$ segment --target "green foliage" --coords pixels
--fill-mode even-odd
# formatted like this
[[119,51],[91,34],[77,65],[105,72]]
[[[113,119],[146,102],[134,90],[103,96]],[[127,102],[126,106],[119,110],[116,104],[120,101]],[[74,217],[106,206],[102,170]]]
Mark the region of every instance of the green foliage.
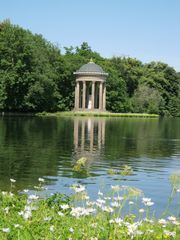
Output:
[[112,60],[111,61],[113,66],[114,66],[118,73],[119,77],[121,77],[126,82],[127,92],[130,98],[131,97],[132,97],[134,93],[138,86],[139,80],[142,75],[143,70],[143,66],[141,62],[135,59],[131,58],[127,57],[129,58],[122,57],[124,58],[116,57],[118,58],[112,58]]
[[24,30],[20,27],[12,25],[6,21],[1,24],[0,39],[0,54],[1,58],[0,67],[0,106],[2,110],[9,111],[44,111],[42,110],[52,111],[57,109],[57,103],[60,94],[54,81],[58,78],[55,67],[56,61],[59,61],[60,55],[59,50],[53,46],[39,35],[34,35],[28,31]]
[[57,193],[54,194],[46,199],[46,200],[48,207],[58,207],[62,204],[69,204],[70,202],[70,197],[67,196],[63,194]]
[[73,74],[80,66],[88,62],[91,58],[98,64],[102,66],[105,71],[109,73],[107,80],[107,110],[117,113],[118,112],[125,113],[129,112],[158,113],[162,115],[176,116],[180,116],[180,75],[171,67],[166,64],[158,62],[152,62],[148,64],[144,64],[136,59],[128,57],[115,57],[108,59],[101,57],[99,53],[93,51],[87,42],[83,42],[80,47],[65,47],[65,54],[62,55],[58,47],[45,40],[41,35],[33,34],[29,31],[25,30],[18,26],[12,25],[7,19],[0,24],[0,111],[34,112],[45,111],[49,112],[60,111],[68,111],[74,109],[74,99],[75,77]]
[[180,114],[180,95],[179,93],[177,97],[175,96],[171,96],[173,97],[169,100],[168,109],[172,116],[178,116],[179,118]]
[[157,90],[161,96],[163,100],[163,104],[161,106],[160,104],[159,112],[163,115],[168,115],[177,116],[179,111],[179,105],[178,100],[176,104],[174,104],[174,108],[171,108],[172,104],[172,100],[175,103],[175,101],[171,99],[179,99],[180,79],[180,77],[178,73],[171,67],[170,67],[166,64],[159,62],[152,62],[152,63],[144,65],[144,73],[141,79],[140,80],[140,84],[144,83],[148,85],[149,87]]
[[163,99],[158,91],[158,90],[149,87],[149,86],[142,84],[141,84],[135,92],[133,97],[132,99],[132,103],[134,107],[134,112],[143,113],[147,112],[148,113],[154,113],[159,114],[160,112],[161,106],[163,106]]

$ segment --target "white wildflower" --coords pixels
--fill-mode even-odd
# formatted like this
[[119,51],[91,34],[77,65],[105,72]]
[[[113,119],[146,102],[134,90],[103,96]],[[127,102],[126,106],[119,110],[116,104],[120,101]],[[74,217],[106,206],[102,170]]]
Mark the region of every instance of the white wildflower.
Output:
[[154,202],[149,202],[151,201],[148,202],[144,205],[149,206],[155,205],[154,204]]
[[120,207],[121,205],[117,202],[113,202],[112,201],[111,206],[117,208],[115,207]]
[[176,221],[176,217],[172,216],[169,216],[168,219],[170,221]]
[[139,208],[139,213],[144,213],[145,211],[142,207],[140,210]]
[[144,221],[149,223],[153,223],[154,221],[152,219],[144,218]]
[[19,213],[18,211],[18,215],[22,216],[24,213],[24,211],[20,211]]
[[123,221],[123,219],[119,218],[115,218],[114,221],[115,223],[121,225],[121,224]]
[[111,197],[104,197],[105,200],[111,200]]
[[98,194],[98,195],[103,196],[103,194],[99,189]]
[[43,221],[44,220],[45,221],[49,221],[53,218],[51,217],[44,217]]
[[24,189],[24,190],[22,191],[26,193],[30,191],[28,189]]
[[93,228],[97,228],[97,223],[92,223],[91,226]]
[[58,215],[61,216],[65,216],[63,215],[65,214],[60,211],[58,211]]
[[101,203],[96,202],[96,206],[100,208],[104,207],[103,206]]
[[105,200],[101,199],[97,199],[97,201],[96,199],[97,203],[101,204],[105,204],[107,202]]
[[68,230],[72,233],[74,232],[74,229],[72,227]]
[[2,190],[2,195],[7,195],[7,192],[3,191]]
[[129,201],[129,205],[133,205],[135,203],[133,201]]
[[10,228],[2,228],[2,232],[7,233],[11,232],[10,231]]
[[77,208],[72,208],[71,212],[70,213],[71,215],[77,218],[79,218],[81,216],[87,216],[96,211],[96,209],[90,208],[76,207]]
[[86,195],[82,196],[82,199],[87,200],[91,199],[90,198],[89,196],[85,194]]
[[54,225],[51,225],[49,229],[51,232],[54,232]]
[[113,198],[115,199],[113,200],[117,201],[121,201],[125,198],[124,197],[118,196]]
[[35,187],[33,188],[39,190],[43,188],[40,186],[33,186]]
[[113,218],[112,220],[111,218],[109,221],[110,224],[113,224],[114,222]]
[[21,211],[17,213],[24,218],[26,220],[27,220],[32,217],[32,207],[31,207],[27,205],[26,207],[25,205],[24,211]]
[[32,211],[31,206],[27,205],[24,207],[24,211],[31,211],[31,209]]
[[14,179],[10,179],[11,183],[15,183],[17,181]]
[[142,198],[142,201],[145,206],[150,206],[154,205],[154,202],[151,201],[151,198]]
[[79,193],[85,191],[85,186],[79,184],[77,185],[73,185],[72,188],[76,193]]
[[32,217],[32,212],[30,211],[25,211],[22,216],[24,216],[22,217],[26,220]]
[[180,225],[180,222],[178,221],[172,221],[172,224],[178,226]]
[[136,223],[130,224],[131,223],[127,224],[128,234],[129,235],[133,235],[131,236],[136,235],[136,232],[138,228],[139,224],[140,223]]
[[19,224],[14,224],[14,227],[17,228],[21,228],[23,227]]
[[111,189],[114,191],[119,191],[120,190],[120,186],[118,185],[113,185],[115,186],[111,185]]
[[34,211],[38,210],[38,207],[37,206],[33,206],[32,205],[31,210]]
[[91,201],[87,201],[86,204],[88,206],[92,206],[96,205],[96,202]]
[[142,235],[144,233],[142,231],[138,230],[135,232],[135,235]]
[[151,198],[142,198],[142,202],[145,203],[143,202],[147,203],[145,202],[151,202]]
[[33,194],[28,196],[28,200],[35,200],[39,199],[39,196]]
[[102,211],[112,213],[114,211],[113,208],[107,206],[103,206],[101,207]]
[[167,223],[168,222],[164,219],[159,219],[159,221],[158,222],[163,225],[166,225]]
[[64,210],[69,209],[71,207],[67,204],[63,204],[59,206]]
[[42,178],[38,178],[38,181],[40,182],[44,182],[46,181]]
[[176,236],[176,232],[172,232],[168,230],[164,230],[164,234],[169,237],[175,237]]
[[5,209],[4,207],[4,211],[7,215],[9,212],[9,207],[6,207]]

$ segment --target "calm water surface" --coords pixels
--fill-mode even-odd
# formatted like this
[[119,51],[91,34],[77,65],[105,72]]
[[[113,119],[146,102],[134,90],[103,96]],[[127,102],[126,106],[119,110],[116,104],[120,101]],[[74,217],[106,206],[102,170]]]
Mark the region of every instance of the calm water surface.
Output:
[[[4,117],[0,119],[0,190],[10,190],[10,178],[17,179],[16,190],[33,189],[33,186],[38,184],[38,177],[45,177],[48,189],[48,194],[56,192],[71,193],[69,186],[74,183],[78,183],[85,184],[91,196],[95,197],[99,189],[106,192],[110,191],[110,186],[120,184],[133,186],[142,189],[147,197],[151,197],[155,203],[158,214],[161,214],[167,203],[168,197],[171,191],[171,186],[169,180],[169,176],[176,171],[180,169],[180,119],[152,119],[130,118],[87,118],[83,117],[67,118],[53,118],[23,117]],[[72,167],[76,160],[81,157],[87,157],[89,161],[89,176],[72,173]],[[134,172],[133,176],[123,177],[123,179],[118,176],[111,176],[107,174],[107,169],[120,169],[124,163],[132,166]],[[173,201],[170,208],[173,213],[178,214],[179,210],[175,207],[178,200],[178,195]]]

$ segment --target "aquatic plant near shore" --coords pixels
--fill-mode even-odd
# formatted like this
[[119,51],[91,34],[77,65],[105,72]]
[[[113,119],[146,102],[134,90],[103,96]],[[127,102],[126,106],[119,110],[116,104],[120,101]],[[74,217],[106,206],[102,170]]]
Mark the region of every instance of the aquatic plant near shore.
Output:
[[178,189],[180,189],[180,171],[177,171],[171,174],[169,180],[170,178],[170,182],[172,186],[173,192],[176,191],[178,192]]
[[84,172],[82,173],[87,172],[87,162],[88,162],[87,158],[83,157],[79,159],[78,159],[74,165],[73,167],[73,171],[76,172]]
[[108,174],[113,175],[114,175],[129,176],[133,174],[133,170],[131,166],[127,165],[123,165],[121,169],[122,170],[116,169],[108,169],[107,172]]
[[133,170],[131,166],[127,165],[123,165],[122,170],[120,172],[121,175],[124,176],[128,176],[133,174]]

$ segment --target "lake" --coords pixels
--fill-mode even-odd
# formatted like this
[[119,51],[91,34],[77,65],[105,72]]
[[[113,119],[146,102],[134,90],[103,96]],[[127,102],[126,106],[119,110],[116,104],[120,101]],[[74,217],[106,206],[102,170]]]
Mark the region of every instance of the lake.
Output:
[[[96,197],[99,188],[104,192],[109,191],[112,185],[125,185],[132,186],[142,189],[146,197],[152,198],[155,203],[154,207],[160,216],[167,204],[168,198],[171,192],[171,185],[169,180],[169,176],[176,171],[180,169],[180,119],[167,118],[161,119],[135,118],[118,118],[68,117],[61,118],[49,117],[19,117],[0,117],[0,189],[4,191],[10,190],[10,178],[16,179],[16,190],[31,189],[38,184],[38,178],[41,177],[45,178],[48,189],[46,193],[49,194],[59,192],[70,194],[71,190],[68,188],[74,183],[85,184],[91,197]],[[88,174],[79,174],[73,172],[73,166],[77,160],[82,157],[88,158]],[[108,169],[121,169],[124,164],[130,165],[135,173],[131,176],[108,175]],[[176,206],[178,199],[177,195],[173,200],[170,206],[171,213],[178,214],[179,210]]]

